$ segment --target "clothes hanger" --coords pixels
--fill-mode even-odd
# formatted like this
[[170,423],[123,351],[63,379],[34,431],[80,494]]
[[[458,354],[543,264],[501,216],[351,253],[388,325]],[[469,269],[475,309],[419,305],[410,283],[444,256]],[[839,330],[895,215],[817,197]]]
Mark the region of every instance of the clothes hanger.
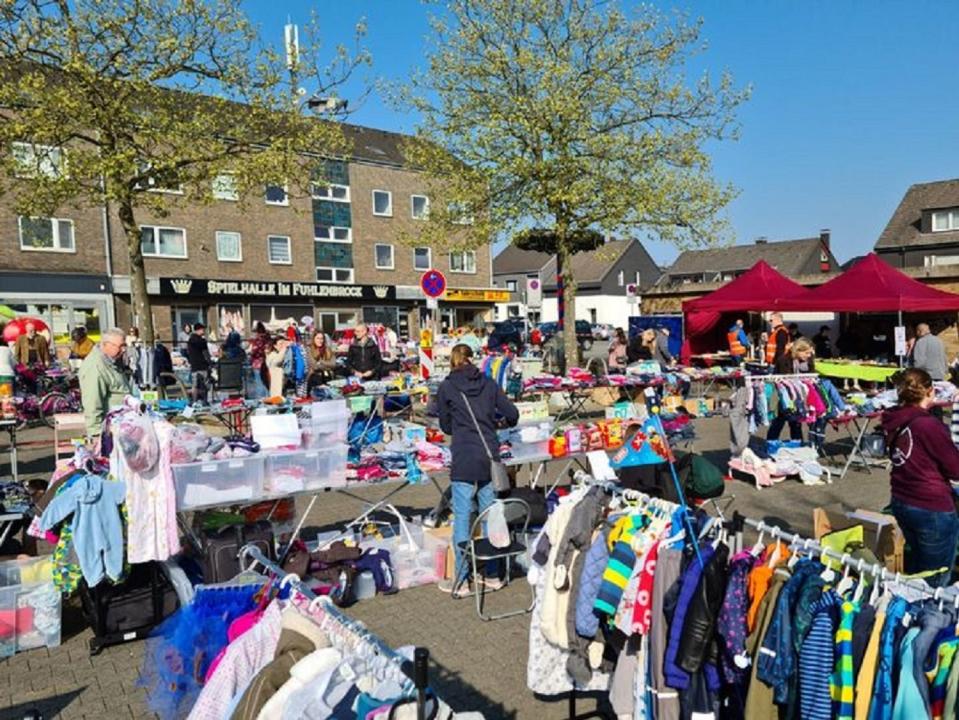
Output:
[[824,571],[819,575],[826,583],[830,583],[835,580],[836,574],[832,567],[828,563],[828,559],[825,548],[822,548],[820,555],[820,561],[825,567]]
[[775,568],[781,558],[781,554],[782,542],[781,538],[777,538],[775,547],[769,559],[767,564],[768,568],[773,569]]
[[857,604],[861,602],[866,586],[865,576],[863,572],[864,562],[863,558],[859,558],[857,566],[858,583],[857,584],[853,596],[852,601]]
[[844,553],[841,559],[843,566],[843,574],[841,579],[835,589],[836,593],[841,597],[845,595],[852,587],[854,581],[851,577],[851,569],[849,564],[850,556]]
[[757,528],[759,533],[758,539],[749,552],[753,557],[758,558],[762,551],[764,546],[763,541],[764,541],[765,523],[761,520]]

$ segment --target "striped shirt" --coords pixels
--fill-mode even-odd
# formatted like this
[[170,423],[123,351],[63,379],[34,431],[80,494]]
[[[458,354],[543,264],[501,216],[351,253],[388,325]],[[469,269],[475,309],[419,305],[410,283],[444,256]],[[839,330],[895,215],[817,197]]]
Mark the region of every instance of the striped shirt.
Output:
[[853,663],[853,626],[861,605],[845,599],[840,606],[840,619],[838,629],[835,636],[835,669],[830,681],[830,690],[835,718],[839,720],[853,720],[854,714],[854,695],[855,677]]
[[802,644],[799,655],[799,693],[802,720],[832,720],[832,703],[830,691],[831,672],[835,665],[835,637],[837,622],[837,614],[840,598],[833,590],[826,590],[812,606],[812,619],[808,633]]

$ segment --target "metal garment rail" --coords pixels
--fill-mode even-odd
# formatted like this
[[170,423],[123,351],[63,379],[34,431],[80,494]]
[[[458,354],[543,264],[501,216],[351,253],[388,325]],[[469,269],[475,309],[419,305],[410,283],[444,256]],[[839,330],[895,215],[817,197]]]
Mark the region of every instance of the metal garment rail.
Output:
[[[393,663],[409,678],[417,696],[417,720],[426,720],[426,692],[428,685],[428,672],[429,652],[427,648],[415,647],[412,671],[408,659],[401,655],[357,621],[339,610],[330,600],[323,604],[323,612],[352,633],[360,640]],[[311,602],[320,598],[293,573],[286,573],[275,563],[265,556],[261,550],[254,545],[249,544],[242,547],[239,553],[241,561],[245,558],[251,559],[263,567],[273,576],[281,579],[281,585],[290,585]]]
[[793,374],[751,374],[743,376],[743,380],[747,381],[762,380],[791,380],[804,379],[817,380],[822,377],[817,373],[795,373]]
[[850,569],[871,574],[880,581],[893,581],[898,584],[934,598],[953,601],[959,606],[959,589],[954,587],[944,588],[933,588],[921,581],[902,577],[901,573],[890,572],[886,567],[878,564],[864,564],[846,554],[840,553],[823,546],[817,541],[783,530],[777,526],[767,524],[735,513],[732,522],[740,521],[761,533],[769,533],[772,537],[786,541],[800,552],[804,552],[834,559]]

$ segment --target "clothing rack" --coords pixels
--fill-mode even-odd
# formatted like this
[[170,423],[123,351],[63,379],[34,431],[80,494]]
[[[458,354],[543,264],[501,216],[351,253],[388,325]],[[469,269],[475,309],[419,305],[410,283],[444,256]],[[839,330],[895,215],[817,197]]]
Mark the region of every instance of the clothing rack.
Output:
[[790,374],[752,374],[744,375],[743,378],[745,381],[756,380],[804,380],[802,379],[817,380],[822,378],[818,373],[792,373]]
[[734,511],[732,519],[728,522],[734,532],[740,532],[743,525],[747,525],[761,533],[768,533],[774,538],[785,541],[797,551],[829,558],[837,561],[845,567],[858,572],[871,574],[879,581],[891,581],[901,586],[936,599],[953,601],[959,607],[959,589],[954,587],[942,588],[933,588],[922,581],[902,577],[901,573],[890,572],[885,566],[873,563],[867,565],[849,556],[826,547],[817,541],[784,530],[777,526],[749,518]]
[[405,692],[415,693],[417,701],[417,720],[426,720],[426,692],[429,684],[428,675],[429,650],[418,646],[414,651],[414,659],[412,663],[371,632],[363,625],[336,608],[329,599],[315,594],[299,577],[292,573],[286,573],[274,562],[265,556],[259,547],[249,544],[241,548],[239,554],[241,560],[248,559],[254,561],[244,570],[250,570],[258,563],[275,578],[280,578],[281,586],[290,586],[312,603],[317,601],[322,603],[324,613],[337,623],[349,630],[356,638],[370,647],[377,653],[398,667],[401,672],[409,678],[407,686],[403,688]]

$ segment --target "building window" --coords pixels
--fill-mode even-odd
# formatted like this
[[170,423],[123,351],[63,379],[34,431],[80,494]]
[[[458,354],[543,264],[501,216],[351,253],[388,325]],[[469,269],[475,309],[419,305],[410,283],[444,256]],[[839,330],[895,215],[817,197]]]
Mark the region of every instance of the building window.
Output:
[[624,287],[625,285],[625,275],[624,271],[619,271],[617,278],[618,286],[620,287]]
[[377,269],[394,270],[394,250],[393,245],[387,244],[375,244],[375,261]]
[[926,255],[924,258],[924,267],[932,267],[952,265],[959,265],[959,255]]
[[314,182],[312,185],[312,198],[317,199],[328,200],[336,202],[350,202],[350,190],[349,186],[337,184],[327,184]]
[[466,225],[472,225],[474,222],[474,217],[469,211],[468,206],[464,203],[450,202],[447,207],[447,211],[451,224]]
[[634,277],[634,283],[638,289],[641,285],[641,276],[640,271],[636,271]]
[[418,220],[424,220],[428,218],[429,212],[429,198],[421,195],[411,195],[411,204],[412,218]]
[[959,230],[959,209],[937,211],[932,213],[932,232],[939,232],[955,230]]
[[318,240],[348,243],[352,242],[352,231],[350,227],[324,226],[315,226],[315,239]]
[[414,248],[414,269],[425,271],[432,268],[431,255],[431,249],[427,247]]
[[345,284],[349,284],[353,282],[353,268],[333,268],[317,267],[316,272],[317,282],[327,282]]
[[212,194],[214,198],[220,200],[237,201],[239,197],[235,175],[229,173],[225,173],[216,176],[212,182]]
[[12,154],[17,167],[16,173],[18,177],[31,178],[41,175],[50,178],[60,177],[65,169],[65,153],[62,148],[25,142],[12,142]]
[[37,251],[68,252],[75,252],[73,220],[52,218],[19,216],[19,230],[20,246],[22,250]]
[[267,205],[284,206],[289,206],[289,198],[286,186],[272,185],[267,185],[265,189],[265,201]]
[[393,213],[392,206],[392,195],[390,191],[382,190],[372,190],[373,210],[373,215],[384,217],[392,217]]
[[267,238],[268,248],[268,261],[272,264],[292,264],[291,247],[290,236],[269,235]]
[[[138,182],[136,185],[137,190],[145,190],[149,192],[183,195],[183,190],[182,185],[178,182],[167,185],[161,184],[161,179],[156,176],[161,172],[154,172],[152,164],[146,161],[137,161],[138,171],[140,175],[149,175],[143,183]],[[167,177],[163,180],[175,180],[175,177]],[[174,173],[166,173],[171,176]]]
[[352,283],[354,275],[353,265],[352,244],[340,242],[324,242],[316,241],[314,245],[314,261],[316,269],[317,280],[323,282],[346,283]]
[[517,280],[506,280],[506,286],[509,292],[517,292]]
[[454,273],[461,273],[476,274],[476,256],[475,251],[454,251],[450,253],[450,270]]
[[215,235],[216,239],[217,260],[227,262],[238,262],[242,261],[242,256],[241,235],[239,232],[227,231],[217,231]]
[[150,226],[141,226],[141,249],[144,256],[151,257],[183,259],[187,258],[186,232],[183,228],[177,228]]

